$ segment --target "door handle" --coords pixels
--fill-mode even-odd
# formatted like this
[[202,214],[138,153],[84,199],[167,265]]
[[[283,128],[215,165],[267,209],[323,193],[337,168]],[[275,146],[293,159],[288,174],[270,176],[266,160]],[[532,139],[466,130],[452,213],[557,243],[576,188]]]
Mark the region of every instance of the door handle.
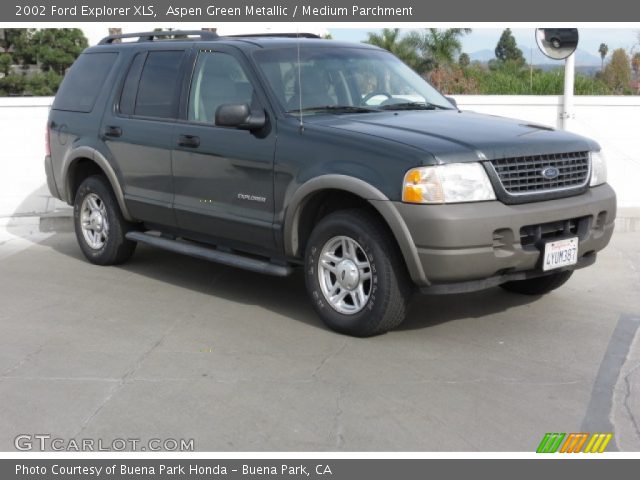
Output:
[[179,136],[179,140],[178,142],[179,146],[186,147],[195,148],[199,147],[200,143],[200,139],[198,136],[192,135],[187,135],[183,134]]
[[104,135],[108,137],[120,137],[122,134],[122,130],[120,127],[116,126],[107,126],[104,131]]

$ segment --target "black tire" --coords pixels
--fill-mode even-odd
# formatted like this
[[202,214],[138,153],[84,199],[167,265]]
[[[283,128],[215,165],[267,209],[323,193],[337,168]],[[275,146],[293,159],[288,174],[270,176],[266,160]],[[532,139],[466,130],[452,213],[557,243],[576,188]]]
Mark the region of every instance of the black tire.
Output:
[[549,275],[523,280],[508,282],[501,285],[502,288],[508,291],[521,294],[530,295],[541,295],[552,291],[558,288],[568,281],[574,271],[571,270],[553,273]]
[[[100,265],[113,265],[123,263],[131,257],[136,247],[136,243],[125,238],[126,233],[135,228],[135,224],[127,222],[123,217],[110,185],[106,178],[101,175],[95,175],[87,178],[80,185],[76,193],[74,203],[74,224],[77,241],[85,257],[92,263]],[[103,206],[107,221],[108,229],[102,247],[92,247],[82,229],[83,203],[90,194],[94,200],[96,195],[100,201],[98,205]]]
[[[314,229],[307,243],[305,258],[305,276],[307,290],[316,311],[327,326],[338,332],[354,336],[365,337],[384,333],[399,326],[406,316],[407,308],[413,289],[403,260],[395,241],[382,223],[372,214],[363,210],[351,209],[333,213],[322,219]],[[361,302],[360,311],[349,314],[342,313],[327,300],[321,286],[319,260],[322,250],[333,240],[340,237],[346,237],[357,242],[360,255],[366,254],[365,261],[369,262],[370,279],[363,281],[363,290],[368,289],[369,295],[366,301]]]

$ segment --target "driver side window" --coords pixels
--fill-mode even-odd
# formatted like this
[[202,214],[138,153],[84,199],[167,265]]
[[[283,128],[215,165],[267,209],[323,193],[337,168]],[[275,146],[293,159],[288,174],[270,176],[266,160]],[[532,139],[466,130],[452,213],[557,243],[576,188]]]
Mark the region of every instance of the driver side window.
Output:
[[242,103],[252,104],[254,90],[239,61],[229,54],[208,50],[204,50],[199,52],[191,83],[188,110],[188,120],[201,123],[213,124],[216,110],[223,104]]

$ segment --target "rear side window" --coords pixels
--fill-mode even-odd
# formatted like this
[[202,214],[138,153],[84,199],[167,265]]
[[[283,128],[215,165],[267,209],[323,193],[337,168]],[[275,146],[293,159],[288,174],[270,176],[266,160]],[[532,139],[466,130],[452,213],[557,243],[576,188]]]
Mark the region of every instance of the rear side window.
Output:
[[184,51],[155,51],[148,53],[141,75],[135,102],[134,115],[162,118],[176,118],[178,111],[178,91],[180,76],[180,67]]
[[53,104],[52,109],[87,113],[91,112],[108,75],[113,67],[118,54],[113,52],[109,53],[86,53],[79,56],[67,73],[58,91]]
[[135,106],[138,87],[138,83],[144,62],[146,58],[146,53],[138,53],[131,64],[124,82],[119,104],[119,109],[120,113],[128,115],[133,115],[135,110]]

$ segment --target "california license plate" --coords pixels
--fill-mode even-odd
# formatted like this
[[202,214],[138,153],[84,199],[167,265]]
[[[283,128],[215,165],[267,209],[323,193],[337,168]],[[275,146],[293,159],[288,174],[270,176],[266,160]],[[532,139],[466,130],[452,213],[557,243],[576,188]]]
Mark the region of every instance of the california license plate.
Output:
[[559,240],[546,243],[544,247],[543,270],[546,271],[563,267],[576,264],[577,263],[578,245],[578,237],[573,237],[567,239]]

